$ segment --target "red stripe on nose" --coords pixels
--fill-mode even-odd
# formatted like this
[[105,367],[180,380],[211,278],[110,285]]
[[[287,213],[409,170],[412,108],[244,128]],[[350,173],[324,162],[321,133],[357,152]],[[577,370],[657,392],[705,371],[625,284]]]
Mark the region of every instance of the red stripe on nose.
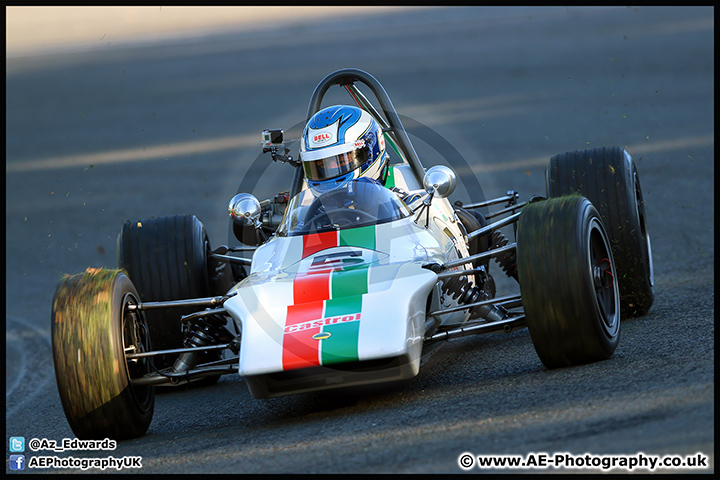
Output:
[[325,271],[314,272],[310,274],[298,274],[294,280],[293,289],[294,303],[296,306],[301,304],[326,300],[330,298],[329,286],[330,270],[323,270]]
[[313,335],[320,332],[321,327],[315,327],[284,335],[283,354],[283,370],[289,370],[316,366],[320,365],[319,350],[319,341],[312,339]]
[[337,246],[337,231],[328,231],[330,232],[317,233],[303,236],[303,251],[302,258],[305,258],[327,248],[331,248]]

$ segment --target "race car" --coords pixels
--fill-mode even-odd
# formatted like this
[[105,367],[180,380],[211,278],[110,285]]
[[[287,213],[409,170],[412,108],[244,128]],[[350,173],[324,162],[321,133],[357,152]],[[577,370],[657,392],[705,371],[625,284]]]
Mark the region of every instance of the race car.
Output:
[[[646,314],[653,301],[652,255],[637,167],[628,152],[619,147],[603,147],[552,156],[546,171],[546,194],[518,203],[519,192],[475,203],[450,202],[458,178],[447,165],[424,168],[384,88],[370,73],[355,69],[342,69],[324,77],[312,94],[307,119],[320,110],[328,88],[338,86],[382,127],[383,139],[395,153],[384,183],[360,177],[322,193],[312,189],[284,140],[282,130],[263,130],[261,145],[274,161],[286,162],[295,172],[288,190],[262,202],[247,192],[232,197],[228,209],[236,243],[212,249],[202,222],[194,214],[156,217],[125,223],[117,237],[117,268],[90,268],[59,282],[52,304],[52,345],[58,389],[68,423],[78,438],[123,439],[144,435],[153,416],[155,388],[213,384],[224,374],[241,375],[255,399],[412,378],[435,349],[453,338],[527,328],[538,357],[547,368],[579,365],[610,358],[618,344],[621,318]],[[497,266],[517,287],[517,292],[497,298],[492,270]],[[511,241],[500,229],[511,226],[515,238]],[[365,95],[368,90],[375,96],[375,105]],[[499,208],[483,215],[479,209]]]

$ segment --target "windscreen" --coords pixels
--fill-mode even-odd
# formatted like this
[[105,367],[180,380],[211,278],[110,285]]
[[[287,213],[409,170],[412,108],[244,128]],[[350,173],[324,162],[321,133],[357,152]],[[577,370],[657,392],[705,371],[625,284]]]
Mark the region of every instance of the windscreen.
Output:
[[412,215],[412,211],[392,192],[375,180],[360,178],[335,189],[319,195],[311,189],[303,190],[289,202],[285,215],[277,231],[278,236],[296,236],[392,222]]

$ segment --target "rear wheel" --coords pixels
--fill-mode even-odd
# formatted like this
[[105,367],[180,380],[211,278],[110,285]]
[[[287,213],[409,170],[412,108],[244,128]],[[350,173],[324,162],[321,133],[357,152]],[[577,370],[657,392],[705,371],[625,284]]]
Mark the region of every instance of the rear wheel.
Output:
[[609,242],[600,215],[588,199],[578,196],[566,196],[526,205],[519,219],[517,236],[518,276],[528,329],[539,359],[549,368],[554,368],[589,363],[609,358],[617,347],[620,327],[620,308],[617,275]]
[[646,229],[644,204],[637,169],[629,154],[620,147],[603,147],[566,153],[551,157],[546,173],[546,188],[548,197],[576,194],[582,195],[590,200],[599,212],[608,234],[619,275],[618,280],[623,318],[646,315],[654,300],[653,286],[654,280],[650,237]]
[[[118,267],[126,270],[138,290],[142,302],[178,300],[225,294],[232,285],[232,274],[228,265],[220,263],[210,257],[210,245],[204,226],[197,217],[190,215],[176,215],[150,218],[135,222],[126,222],[117,239]],[[154,349],[159,350],[183,348],[184,335],[181,329],[180,317],[197,311],[196,307],[160,309],[149,310],[145,313]],[[166,355],[154,357],[154,366],[159,369],[172,366],[178,355]],[[221,356],[217,350],[204,355],[201,362],[216,360]],[[214,383],[219,378],[215,376],[201,380],[202,384]]]
[[58,390],[68,423],[76,436],[83,439],[123,439],[141,436],[147,431],[152,418],[154,406],[154,387],[138,387],[131,384],[132,379],[141,377],[151,370],[147,359],[126,360],[126,353],[140,353],[150,350],[150,342],[142,314],[128,307],[139,303],[139,295],[128,277],[120,270],[89,269],[84,273],[67,277],[60,282],[53,298],[51,331],[53,354]]

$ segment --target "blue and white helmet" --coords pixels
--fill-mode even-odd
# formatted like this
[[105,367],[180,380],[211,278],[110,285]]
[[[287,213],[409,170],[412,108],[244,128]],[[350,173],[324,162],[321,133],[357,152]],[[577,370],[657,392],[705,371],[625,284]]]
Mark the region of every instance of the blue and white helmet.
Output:
[[388,156],[386,152],[384,136],[377,122],[368,112],[354,106],[334,106],[325,108],[314,114],[307,124],[303,132],[300,156],[309,187],[321,193],[342,186],[353,179],[361,177],[371,178],[384,183],[386,177]]

